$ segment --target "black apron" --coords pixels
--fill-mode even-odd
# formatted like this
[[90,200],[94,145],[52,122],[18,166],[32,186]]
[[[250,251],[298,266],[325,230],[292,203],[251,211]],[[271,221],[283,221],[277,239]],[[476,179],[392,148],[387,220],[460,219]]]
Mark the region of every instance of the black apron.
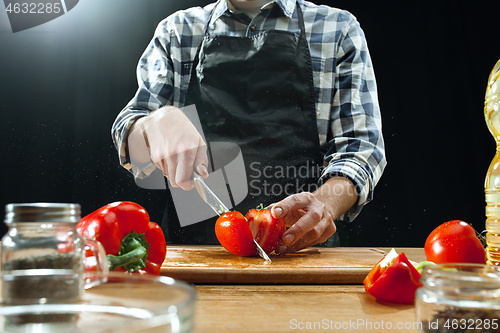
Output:
[[[232,209],[244,213],[262,203],[266,206],[297,192],[316,190],[324,157],[320,149],[317,126],[311,58],[305,35],[302,11],[297,1],[296,10],[300,24],[300,34],[287,31],[269,30],[251,37],[211,36],[206,33],[213,11],[208,18],[203,39],[195,57],[185,103],[186,107],[195,103],[207,144],[210,158],[210,144],[216,142],[232,142],[241,148],[250,190],[246,198]],[[218,244],[214,229],[216,217],[189,226],[181,227],[175,213],[174,205],[170,195],[162,225],[168,244]],[[215,169],[212,162],[208,171]]]

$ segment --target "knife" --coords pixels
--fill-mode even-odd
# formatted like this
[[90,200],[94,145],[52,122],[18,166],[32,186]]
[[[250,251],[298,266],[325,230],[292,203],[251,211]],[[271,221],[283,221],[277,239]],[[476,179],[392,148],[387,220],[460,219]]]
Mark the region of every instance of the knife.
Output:
[[[193,171],[192,182],[195,187],[203,200],[214,210],[217,215],[221,215],[230,211],[219,198],[215,194],[205,182],[202,176],[197,173],[198,172]],[[271,260],[267,254],[263,250],[254,238],[254,243],[256,247],[258,255],[267,261],[271,262]]]

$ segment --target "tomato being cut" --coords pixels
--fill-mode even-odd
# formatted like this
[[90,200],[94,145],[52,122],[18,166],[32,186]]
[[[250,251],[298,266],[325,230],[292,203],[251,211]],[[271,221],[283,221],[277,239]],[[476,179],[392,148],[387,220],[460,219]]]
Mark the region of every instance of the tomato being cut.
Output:
[[457,220],[453,220],[442,224],[432,231],[428,237],[425,244],[425,252],[427,260],[436,263],[479,263],[484,264],[486,260],[485,250],[473,227],[464,221]]
[[415,294],[416,290],[422,286],[420,279],[421,275],[409,261],[404,253],[398,254],[393,248],[384,258],[377,263],[364,280],[365,290],[371,295],[380,300],[397,303],[410,304],[414,302]]
[[216,236],[219,242],[226,250],[235,255],[242,256],[251,256],[257,253],[253,240],[252,233],[245,217],[240,212],[232,211],[233,212],[228,212],[220,216],[216,222],[215,229]]
[[273,217],[269,209],[252,209],[244,216],[239,212],[234,211],[223,214],[216,222],[215,231],[217,238],[222,246],[231,253],[240,256],[249,256],[256,255],[256,249],[254,243],[254,238],[267,254],[275,250],[280,243],[283,235],[286,229],[286,223],[284,218],[277,219]]
[[250,209],[245,216],[247,218],[253,237],[266,253],[268,254],[276,249],[279,244],[281,243],[282,237],[286,229],[286,223],[284,218],[277,219],[273,217],[269,209]]

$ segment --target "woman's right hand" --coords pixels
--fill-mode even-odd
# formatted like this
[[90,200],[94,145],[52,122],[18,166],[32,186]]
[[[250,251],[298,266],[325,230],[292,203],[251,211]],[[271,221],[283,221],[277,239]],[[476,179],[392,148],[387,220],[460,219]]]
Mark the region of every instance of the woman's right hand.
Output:
[[192,172],[195,170],[204,178],[208,177],[207,165],[208,167],[207,149],[206,145],[202,137],[195,127],[181,110],[172,106],[166,106],[152,112],[147,116],[141,118],[135,123],[131,133],[140,130],[144,136],[146,143],[150,150],[150,157],[152,162],[160,169],[170,182],[172,187],[180,187],[185,190],[189,190],[193,188],[191,181]]

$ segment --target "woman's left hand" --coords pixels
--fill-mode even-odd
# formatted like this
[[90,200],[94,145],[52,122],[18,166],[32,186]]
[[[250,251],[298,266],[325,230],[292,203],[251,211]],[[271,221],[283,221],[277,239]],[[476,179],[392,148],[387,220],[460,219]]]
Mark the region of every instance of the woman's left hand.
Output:
[[288,227],[290,227],[283,236],[283,243],[275,250],[279,254],[283,254],[289,252],[294,252],[303,248],[324,242],[335,233],[336,227],[332,217],[328,211],[325,204],[317,199],[313,193],[307,192],[303,192],[288,197],[272,207],[272,213],[277,218],[284,216]]
[[334,221],[342,214],[353,206],[356,202],[358,198],[357,193],[352,182],[346,178],[342,177],[334,177],[325,182],[318,190],[313,193],[309,192],[304,192],[292,195],[273,205],[272,206],[272,214],[277,218],[284,217],[287,223],[288,229],[283,236],[282,243],[276,250],[277,254],[283,254],[292,252],[324,242],[336,232],[336,227]]

